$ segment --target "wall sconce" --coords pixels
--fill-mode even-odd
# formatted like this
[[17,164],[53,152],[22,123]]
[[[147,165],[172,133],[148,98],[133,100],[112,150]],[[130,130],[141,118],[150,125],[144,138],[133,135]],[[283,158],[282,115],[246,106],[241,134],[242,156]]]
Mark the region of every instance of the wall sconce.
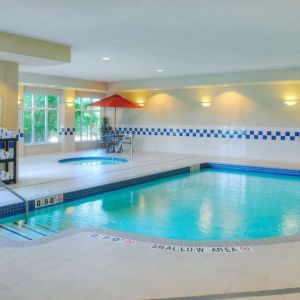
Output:
[[140,107],[144,107],[145,105],[144,100],[137,100],[136,102]]
[[209,102],[200,102],[203,107],[207,107],[211,106],[211,103]]
[[74,102],[65,102],[68,107],[73,107],[74,106]]
[[21,105],[23,101],[22,99],[18,99],[18,105]]
[[284,103],[288,106],[292,106],[296,104],[297,102],[297,101],[296,97],[288,97],[284,99]]
[[207,107],[211,106],[211,100],[208,98],[203,98],[205,99],[201,99],[200,103],[203,107]]

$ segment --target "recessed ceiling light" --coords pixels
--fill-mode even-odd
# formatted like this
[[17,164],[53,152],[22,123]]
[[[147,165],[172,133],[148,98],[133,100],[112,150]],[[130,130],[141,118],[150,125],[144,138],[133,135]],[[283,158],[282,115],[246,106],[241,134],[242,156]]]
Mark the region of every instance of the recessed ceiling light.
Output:
[[106,61],[110,61],[112,59],[109,57],[102,57],[101,60]]
[[158,69],[155,71],[161,73],[165,71],[162,69]]

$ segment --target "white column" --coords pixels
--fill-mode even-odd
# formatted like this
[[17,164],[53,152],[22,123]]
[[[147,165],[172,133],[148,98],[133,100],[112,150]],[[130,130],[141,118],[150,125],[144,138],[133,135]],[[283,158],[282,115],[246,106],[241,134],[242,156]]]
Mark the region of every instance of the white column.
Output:
[[24,88],[26,88],[22,85],[19,85],[18,90],[18,127],[20,131],[20,135],[18,148],[19,156],[24,156],[24,136],[23,109],[24,92]]
[[[19,67],[17,63],[12,62],[0,61],[0,85],[1,109],[0,113],[1,115],[1,122],[0,127],[18,130],[18,75]],[[19,168],[18,166],[19,160],[17,160],[17,166],[16,175],[18,181],[19,173]]]
[[18,68],[18,64],[12,62],[0,61],[0,97],[2,97],[2,122],[1,126],[5,128],[10,128],[17,129],[18,127]]

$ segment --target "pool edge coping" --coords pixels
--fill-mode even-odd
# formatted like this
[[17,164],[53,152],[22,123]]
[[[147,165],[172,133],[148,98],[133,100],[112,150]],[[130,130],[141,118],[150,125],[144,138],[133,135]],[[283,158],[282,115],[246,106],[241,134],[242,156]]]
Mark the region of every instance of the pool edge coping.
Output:
[[121,238],[133,240],[137,242],[152,244],[156,244],[168,246],[197,247],[225,247],[248,246],[267,246],[286,243],[299,242],[300,240],[300,234],[297,234],[283,237],[246,240],[227,240],[223,241],[215,240],[204,241],[188,240],[181,240],[171,239],[152,237],[148,237],[141,235],[128,233],[106,228],[70,228],[46,237],[34,240],[20,241],[12,240],[6,237],[0,236],[0,247],[12,247],[16,248],[29,247],[47,244],[51,242],[69,237],[81,233],[88,233],[87,238],[91,234],[96,233]]

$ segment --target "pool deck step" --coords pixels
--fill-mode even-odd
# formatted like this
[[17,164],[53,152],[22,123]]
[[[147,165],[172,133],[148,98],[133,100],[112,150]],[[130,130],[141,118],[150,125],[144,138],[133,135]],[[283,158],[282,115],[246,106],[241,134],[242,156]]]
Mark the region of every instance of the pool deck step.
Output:
[[4,225],[0,225],[0,236],[1,236],[14,240],[21,241],[25,241],[32,240],[32,239],[17,232],[18,231],[13,230],[10,228]]
[[34,240],[42,238],[51,235],[55,233],[55,231],[43,226],[34,225],[30,225],[14,222],[16,223],[12,223],[0,224],[0,235],[1,235],[10,239],[17,240],[25,241],[28,240]]

